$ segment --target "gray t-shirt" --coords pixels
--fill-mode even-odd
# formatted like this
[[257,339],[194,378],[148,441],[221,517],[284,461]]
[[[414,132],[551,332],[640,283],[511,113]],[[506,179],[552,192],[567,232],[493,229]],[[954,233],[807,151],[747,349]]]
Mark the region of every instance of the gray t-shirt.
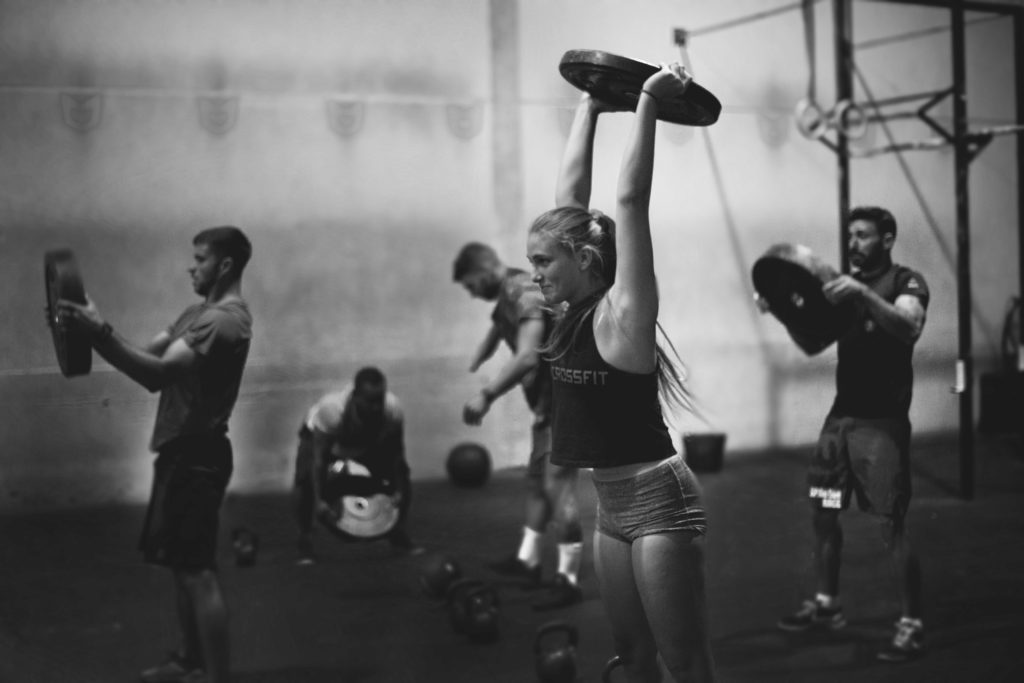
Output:
[[232,299],[214,304],[205,302],[189,306],[168,329],[172,342],[180,338],[200,357],[183,377],[161,391],[158,409],[150,447],[154,452],[177,437],[225,430],[237,397],[252,337],[252,318],[245,300]]
[[[552,326],[552,318],[539,287],[525,271],[510,267],[501,285],[495,306],[490,318],[497,328],[502,339],[513,353],[517,351],[519,328],[524,321],[534,319],[543,321],[545,325],[545,339]],[[550,382],[546,361],[542,361],[539,367],[529,373],[520,381],[528,404],[535,415],[546,417],[550,410]]]

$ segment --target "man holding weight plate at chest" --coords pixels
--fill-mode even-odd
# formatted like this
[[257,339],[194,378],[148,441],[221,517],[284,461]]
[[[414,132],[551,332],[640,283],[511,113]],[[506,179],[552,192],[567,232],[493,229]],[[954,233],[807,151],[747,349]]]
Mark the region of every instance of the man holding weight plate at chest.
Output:
[[242,231],[232,225],[201,230],[194,238],[194,263],[189,269],[194,291],[204,300],[187,308],[169,327],[144,346],[137,346],[114,331],[87,296],[84,304],[62,299],[57,302],[53,324],[85,334],[94,349],[114,367],[151,392],[161,392],[150,448],[157,453],[153,489],[139,545],[146,561],[171,568],[175,579],[177,611],[182,635],[182,645],[163,663],[141,673],[143,683],[165,683],[171,681],[222,683],[229,679],[228,617],[215,561],[219,511],[233,468],[233,454],[226,427],[236,400],[252,337],[252,318],[241,292],[241,275],[251,256],[251,244]]
[[[778,628],[795,633],[814,628],[837,629],[846,625],[839,598],[839,580],[843,534],[838,518],[855,493],[860,508],[877,518],[900,590],[903,611],[891,643],[877,654],[885,661],[902,661],[921,655],[924,645],[921,611],[921,568],[906,538],[905,519],[911,495],[909,448],[911,429],[909,414],[913,384],[912,353],[923,329],[930,296],[925,279],[915,271],[893,262],[891,254],[897,231],[895,217],[885,208],[867,206],[853,209],[848,216],[850,258],[855,274],[833,276],[821,285],[828,304],[851,307],[850,325],[838,338],[837,393],[818,438],[808,477],[815,542],[813,559],[817,593],[796,612],[779,620]],[[831,342],[805,338],[796,325],[787,326],[796,343],[811,354]],[[786,302],[777,300],[770,307],[778,315]],[[758,307],[767,312],[769,303],[758,297]]]

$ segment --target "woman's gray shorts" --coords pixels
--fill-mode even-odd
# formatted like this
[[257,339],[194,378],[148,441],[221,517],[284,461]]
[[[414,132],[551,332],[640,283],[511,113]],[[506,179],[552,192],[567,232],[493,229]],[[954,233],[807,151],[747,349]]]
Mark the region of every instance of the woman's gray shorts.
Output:
[[678,453],[654,467],[630,478],[608,481],[594,480],[598,500],[597,531],[613,538],[629,543],[643,536],[662,533],[685,531],[697,536],[705,534],[707,525],[698,481]]

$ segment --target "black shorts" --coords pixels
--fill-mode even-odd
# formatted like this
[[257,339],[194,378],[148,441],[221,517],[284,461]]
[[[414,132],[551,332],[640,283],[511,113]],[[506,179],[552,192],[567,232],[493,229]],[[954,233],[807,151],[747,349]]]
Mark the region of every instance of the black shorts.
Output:
[[906,421],[895,419],[870,419],[830,416],[825,421],[812,460],[808,477],[809,495],[816,508],[844,510],[849,507],[852,495],[856,495],[860,510],[886,516],[902,517],[908,506],[911,494],[909,463],[910,426]]
[[192,570],[215,569],[219,512],[233,468],[232,446],[225,433],[179,437],[161,448],[154,465],[153,487],[139,545],[146,561],[175,569]]

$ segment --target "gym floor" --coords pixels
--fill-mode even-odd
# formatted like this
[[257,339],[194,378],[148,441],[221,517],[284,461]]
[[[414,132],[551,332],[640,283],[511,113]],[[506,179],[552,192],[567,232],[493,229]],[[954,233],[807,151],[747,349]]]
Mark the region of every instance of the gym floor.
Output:
[[[789,635],[775,629],[777,617],[797,607],[810,588],[808,525],[802,487],[806,450],[726,455],[722,471],[700,474],[712,525],[706,545],[712,640],[721,682],[1018,681],[1024,658],[1024,463],[1020,439],[1008,436],[978,435],[975,498],[960,498],[956,437],[918,438],[913,451],[915,496],[908,523],[924,566],[929,654],[916,661],[897,665],[875,661],[875,649],[891,635],[897,608],[879,538],[869,518],[857,513],[846,514],[843,590],[849,625],[836,633]],[[540,624],[562,618],[579,630],[578,681],[596,683],[611,652],[610,636],[595,585],[588,536],[582,582],[584,603],[541,615],[530,609],[531,593],[502,584],[499,640],[475,645],[451,630],[443,606],[422,595],[417,581],[426,556],[400,557],[385,543],[348,544],[318,532],[319,564],[298,566],[287,497],[283,494],[230,498],[225,502],[221,554],[222,576],[230,610],[235,680],[239,683],[482,683],[534,682],[534,638]],[[2,683],[129,682],[176,644],[170,575],[141,563],[133,547],[144,510],[126,506],[0,519],[0,676]],[[483,564],[513,550],[518,542],[522,510],[522,470],[502,470],[480,489],[457,489],[444,480],[416,481],[410,529],[416,541],[457,558],[467,576],[491,579]],[[258,532],[261,542],[255,566],[236,566],[228,532],[241,523]],[[581,483],[585,530],[593,530],[593,488],[586,475]],[[549,569],[555,548],[547,547]]]

